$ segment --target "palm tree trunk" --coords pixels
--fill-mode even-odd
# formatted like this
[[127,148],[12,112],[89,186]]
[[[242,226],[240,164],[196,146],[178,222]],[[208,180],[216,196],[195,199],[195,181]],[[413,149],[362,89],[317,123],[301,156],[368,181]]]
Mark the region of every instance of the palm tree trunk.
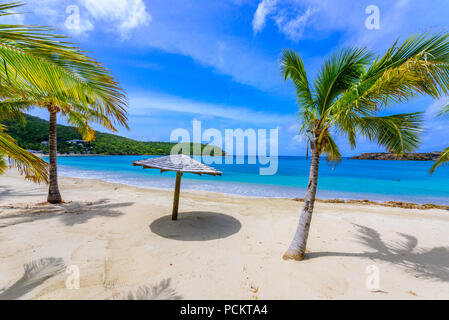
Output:
[[312,153],[308,185],[304,201],[303,209],[300,218],[294,237],[289,248],[283,256],[283,260],[295,260],[300,261],[304,259],[309,230],[311,222],[317,188],[319,161],[319,153],[316,147],[311,142],[311,149]]
[[49,189],[47,201],[50,203],[61,203],[62,199],[59,191],[57,177],[57,146],[56,123],[57,111],[49,107],[50,114],[49,131],[49,157],[50,161],[49,178]]

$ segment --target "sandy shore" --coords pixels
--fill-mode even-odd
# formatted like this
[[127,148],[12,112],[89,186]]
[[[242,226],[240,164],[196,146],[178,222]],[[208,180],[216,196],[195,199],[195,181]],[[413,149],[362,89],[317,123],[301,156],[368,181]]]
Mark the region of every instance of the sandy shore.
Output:
[[[179,222],[171,222],[172,191],[145,189],[85,179],[60,178],[60,187],[66,204],[45,206],[46,186],[26,182],[12,170],[0,177],[0,298],[37,299],[106,299],[123,296],[127,292],[138,293],[139,286],[144,286],[140,293],[155,298],[209,299],[398,299],[449,298],[449,211],[436,209],[426,210],[391,208],[372,205],[317,203],[309,240],[307,260],[300,262],[284,261],[280,258],[293,236],[302,202],[285,199],[260,199],[185,190],[181,193]],[[379,271],[379,288],[367,289],[366,282],[375,270]],[[80,289],[71,280],[79,269]]]

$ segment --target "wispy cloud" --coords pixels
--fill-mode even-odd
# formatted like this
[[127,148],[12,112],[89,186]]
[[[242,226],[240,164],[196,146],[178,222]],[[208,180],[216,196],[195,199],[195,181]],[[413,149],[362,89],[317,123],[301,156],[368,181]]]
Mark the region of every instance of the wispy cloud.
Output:
[[445,106],[449,105],[449,97],[445,97],[438,100],[435,100],[427,109],[425,113],[426,118],[430,120],[438,116],[441,111]]
[[306,27],[312,16],[317,10],[312,8],[308,8],[304,13],[297,13],[295,16],[291,17],[288,10],[282,10],[275,18],[276,23],[280,32],[286,35],[290,39],[294,41],[298,41],[303,38],[304,30]]
[[[416,32],[426,32],[430,30],[440,30],[447,27],[447,18],[445,13],[449,8],[449,2],[445,0],[433,0],[431,4],[424,1],[396,0],[378,0],[374,2],[368,1],[336,0],[293,0],[273,1],[261,0],[254,14],[253,21],[253,30],[258,34],[267,24],[267,20],[272,19],[276,22],[279,32],[286,35],[289,40],[298,41],[304,38],[323,37],[330,33],[337,32],[343,32],[342,42],[346,45],[360,44],[383,49],[400,36],[407,36]],[[381,24],[379,30],[368,30],[365,26],[365,21],[368,16],[364,10],[370,5],[375,5],[379,7]]]
[[279,32],[283,34],[289,39],[294,41],[298,41],[302,39],[305,27],[307,26],[311,17],[317,10],[311,7],[303,10],[293,2],[289,1],[279,2],[276,0],[261,0],[254,14],[252,23],[254,34],[262,31],[266,24],[267,19],[270,18],[276,22]]
[[[66,8],[65,12],[67,15],[64,25],[67,30],[73,35],[81,36],[86,37],[88,32],[94,30],[94,25],[89,19],[84,17],[84,15],[81,15],[79,7],[74,5],[71,5]],[[51,11],[53,15],[55,11]]]
[[[230,24],[228,13],[238,5],[243,6],[250,5],[251,0],[236,0],[232,2],[224,2],[173,0],[169,2],[164,0],[147,1],[141,0],[28,0],[26,8],[33,13],[25,16],[26,23],[45,24],[59,28],[62,32],[75,37],[75,42],[103,38],[105,32],[112,35],[116,32],[121,36],[121,40],[127,41],[126,45],[134,48],[157,49],[164,52],[186,56],[218,73],[231,76],[234,81],[241,84],[248,85],[267,91],[279,91],[284,87],[280,78],[272,75],[279,75],[278,55],[269,55],[252,46],[245,38],[240,35],[224,31],[217,27]],[[79,15],[79,24],[73,25],[69,17],[74,12],[67,9],[72,7],[77,7]]]
[[449,105],[449,97],[445,97],[434,101],[430,104],[425,113],[426,124],[426,128],[423,135],[423,144],[421,149],[425,151],[439,151],[445,148],[449,145],[449,133],[448,129],[449,125],[449,116],[438,116],[443,107]]
[[234,106],[204,102],[186,99],[179,97],[148,92],[143,94],[131,94],[130,103],[130,108],[129,112],[134,115],[146,115],[158,110],[169,111],[177,113],[185,113],[197,116],[215,117],[234,120],[243,121],[254,124],[265,125],[276,123],[277,124],[284,124],[295,120],[294,116],[265,112],[254,111],[243,107]]
[[60,28],[72,35],[82,36],[86,37],[89,33],[97,28],[108,31],[118,32],[123,39],[127,38],[132,30],[142,26],[147,26],[152,20],[151,14],[149,13],[143,0],[79,0],[75,1],[71,0],[29,0],[26,7],[31,7],[35,17],[45,17],[45,24],[55,26]]
[[252,22],[253,30],[255,34],[262,30],[264,28],[266,21],[267,16],[275,10],[275,7],[277,3],[277,0],[262,0],[259,4],[254,15]]
[[82,0],[84,6],[90,14],[93,20],[117,23],[117,31],[125,38],[131,30],[140,26],[144,26],[150,23],[152,18],[150,14],[147,10],[145,4],[142,0]]
[[[342,38],[342,44],[347,45],[362,45],[379,50],[383,50],[400,37],[405,38],[414,33],[421,33],[433,30],[439,32],[442,28],[447,29],[447,15],[445,14],[449,9],[449,2],[446,0],[434,0],[430,3],[425,1],[395,0],[360,1],[342,0],[338,1],[332,0],[288,0],[297,7],[312,7],[318,9],[315,14],[315,19],[310,22],[309,28],[310,34],[316,36],[320,35],[322,36],[332,32],[341,32],[345,35]],[[365,27],[365,20],[369,17],[365,10],[369,5],[375,5],[379,7],[380,11],[380,30],[370,30]]]

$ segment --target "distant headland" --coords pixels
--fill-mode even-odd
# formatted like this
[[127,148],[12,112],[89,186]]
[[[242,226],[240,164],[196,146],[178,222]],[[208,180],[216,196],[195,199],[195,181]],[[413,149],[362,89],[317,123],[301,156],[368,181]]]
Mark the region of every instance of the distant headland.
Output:
[[406,153],[399,156],[395,154],[391,153],[362,153],[361,155],[352,157],[349,159],[366,160],[400,160],[423,161],[436,161],[441,153],[436,151],[435,152],[423,153]]

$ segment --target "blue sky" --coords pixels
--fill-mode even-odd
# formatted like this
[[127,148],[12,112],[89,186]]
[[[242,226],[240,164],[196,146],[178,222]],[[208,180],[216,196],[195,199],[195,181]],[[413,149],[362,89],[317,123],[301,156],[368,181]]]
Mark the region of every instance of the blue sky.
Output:
[[[445,0],[357,0],[261,0],[180,0],[28,0],[24,11],[30,12],[23,17],[9,17],[23,22],[55,26],[63,33],[72,36],[75,42],[110,69],[128,94],[129,100],[129,123],[131,130],[120,130],[119,134],[135,139],[168,141],[172,130],[178,128],[191,128],[192,119],[202,120],[203,128],[216,128],[222,130],[226,128],[279,128],[279,154],[284,155],[305,155],[305,143],[296,135],[298,128],[296,99],[291,84],[282,82],[279,71],[279,56],[283,48],[294,48],[303,58],[311,80],[324,60],[333,50],[346,46],[365,46],[380,54],[398,38],[404,39],[415,32],[447,30],[447,16],[449,12],[449,1]],[[448,121],[444,119],[434,119],[435,112],[447,100],[437,101],[427,98],[418,98],[412,102],[395,107],[390,111],[395,112],[425,111],[427,120],[421,151],[441,150],[449,144]],[[380,30],[370,30],[365,27],[366,9],[371,4],[380,8]],[[343,139],[338,139],[343,156],[379,150],[375,145],[361,140],[356,150],[351,150]],[[44,112],[35,110],[33,114],[48,118]],[[71,19],[75,12],[79,13],[79,21]]]

